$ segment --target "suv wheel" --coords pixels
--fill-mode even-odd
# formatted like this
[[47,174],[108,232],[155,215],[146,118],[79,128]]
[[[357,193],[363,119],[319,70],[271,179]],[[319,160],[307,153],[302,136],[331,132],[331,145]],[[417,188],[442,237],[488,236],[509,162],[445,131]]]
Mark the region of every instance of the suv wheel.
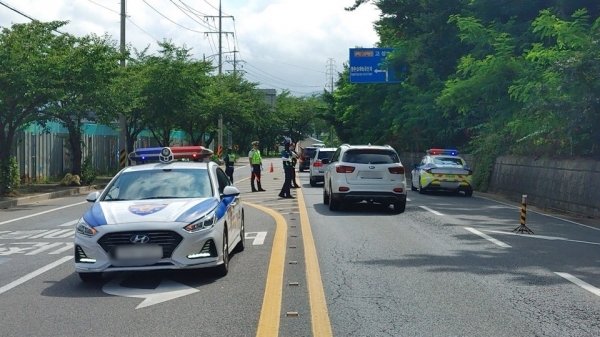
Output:
[[327,193],[324,187],[323,190],[323,203],[326,205],[328,205],[330,201],[329,195]]
[[[329,195],[329,209],[332,211],[336,211],[340,209],[340,200],[336,198],[331,195]],[[330,187],[330,192],[331,190],[331,185]]]
[[397,201],[393,203],[393,212],[396,214],[400,214],[404,212],[406,207],[406,201]]
[[465,196],[470,197],[472,196],[473,192],[473,190],[471,189],[465,191]]
[[419,183],[419,194],[425,194],[426,191],[425,190],[422,186],[420,182]]

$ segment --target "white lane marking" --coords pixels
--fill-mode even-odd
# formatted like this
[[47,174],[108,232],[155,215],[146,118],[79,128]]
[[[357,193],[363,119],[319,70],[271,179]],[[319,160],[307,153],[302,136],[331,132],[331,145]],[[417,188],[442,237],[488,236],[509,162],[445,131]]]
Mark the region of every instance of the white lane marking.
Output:
[[90,203],[88,201],[84,201],[78,203],[67,205],[36,213],[21,217],[13,219],[0,222],[0,226],[6,224],[25,219],[45,214],[63,209],[83,204],[88,203]]
[[418,206],[421,207],[423,209],[424,209],[434,214],[439,216],[443,216],[443,214],[439,212],[429,208],[425,206]]
[[50,234],[43,236],[45,238],[62,238],[73,237],[75,233],[76,232],[72,229],[63,229],[56,232],[54,232]]
[[51,254],[59,254],[66,251],[71,250],[73,249],[74,245],[74,243],[64,243],[66,246],[55,251],[48,253]]
[[588,291],[589,291],[598,296],[600,296],[600,289],[593,286],[571,275],[571,274],[559,272],[555,272],[555,275],[556,274],[577,285]]
[[[528,213],[534,213],[560,220],[574,224],[591,229],[600,231],[600,228],[598,228],[583,224],[570,220],[544,213],[531,210],[527,210]],[[475,196],[473,197],[479,198],[498,203],[504,205],[512,207],[510,208],[520,209],[521,207],[522,206],[517,206],[502,202],[492,199],[480,196]]]
[[502,242],[487,235],[473,228],[467,227],[465,227],[465,229],[489,241],[501,247],[506,248],[511,248],[511,246]]
[[254,239],[253,241],[253,245],[260,245],[264,244],[265,239],[267,234],[267,232],[247,232],[245,235],[245,239]]
[[54,243],[46,244],[37,249],[27,253],[24,255],[34,255],[41,252],[48,250],[55,247],[59,246],[63,244],[62,242],[58,242]]
[[135,308],[138,309],[167,301],[195,293],[200,291],[199,290],[170,280],[162,280],[158,287],[154,289],[127,288],[120,285],[123,279],[114,279],[102,287],[102,291],[110,295],[127,297],[140,298],[145,299]]
[[53,230],[49,230],[37,235],[35,235],[28,237],[28,239],[32,239],[36,238],[45,237],[52,234],[57,233],[63,231],[60,229],[51,229]]
[[499,234],[512,235],[524,237],[528,238],[532,238],[548,240],[554,240],[571,242],[588,244],[595,245],[600,245],[600,243],[596,242],[591,242],[576,240],[569,239],[561,237],[544,236],[531,234],[525,234],[511,233],[499,231],[491,230],[485,230],[486,232],[490,232]]
[[411,199],[408,198],[405,200],[409,201],[413,201]]
[[65,227],[74,225],[80,220],[75,220],[73,221],[67,222],[63,224],[59,225],[59,227]]
[[73,259],[73,256],[66,256],[52,263],[45,266],[26,275],[0,288],[0,295],[40,275],[47,271],[48,271],[68,261]]

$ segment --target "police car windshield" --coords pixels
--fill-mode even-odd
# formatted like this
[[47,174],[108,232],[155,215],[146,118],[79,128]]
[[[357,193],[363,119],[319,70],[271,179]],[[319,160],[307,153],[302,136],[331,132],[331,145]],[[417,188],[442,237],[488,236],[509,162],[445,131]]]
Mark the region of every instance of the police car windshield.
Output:
[[133,200],[171,198],[201,198],[213,196],[210,181],[207,170],[191,169],[177,169],[163,170],[155,170],[133,171],[123,173],[116,179],[112,185],[107,187],[109,191],[102,201]]
[[436,165],[441,166],[463,166],[462,160],[460,158],[454,157],[434,157],[432,162]]

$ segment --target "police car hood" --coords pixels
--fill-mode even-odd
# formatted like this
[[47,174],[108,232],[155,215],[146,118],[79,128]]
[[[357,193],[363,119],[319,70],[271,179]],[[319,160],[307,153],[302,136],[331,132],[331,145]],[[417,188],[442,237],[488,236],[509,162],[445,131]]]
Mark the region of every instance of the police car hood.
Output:
[[84,219],[91,227],[106,225],[119,225],[144,222],[150,223],[155,222],[163,223],[176,222],[191,222],[196,220],[219,206],[220,200],[214,196],[210,198],[178,199],[160,199],[146,200],[124,201],[106,201],[96,202],[84,215]]

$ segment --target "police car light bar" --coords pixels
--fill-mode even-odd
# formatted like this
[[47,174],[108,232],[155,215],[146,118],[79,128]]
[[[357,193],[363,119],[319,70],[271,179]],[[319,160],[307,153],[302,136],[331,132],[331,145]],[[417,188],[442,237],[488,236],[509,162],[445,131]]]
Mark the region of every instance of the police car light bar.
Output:
[[139,148],[129,154],[129,159],[137,162],[158,161],[165,163],[183,159],[196,160],[209,157],[213,154],[212,150],[199,146],[178,146],[176,147],[165,147],[143,148]]
[[430,149],[426,151],[428,152],[427,153],[431,155],[450,155],[454,156],[458,155],[458,151],[454,149]]

